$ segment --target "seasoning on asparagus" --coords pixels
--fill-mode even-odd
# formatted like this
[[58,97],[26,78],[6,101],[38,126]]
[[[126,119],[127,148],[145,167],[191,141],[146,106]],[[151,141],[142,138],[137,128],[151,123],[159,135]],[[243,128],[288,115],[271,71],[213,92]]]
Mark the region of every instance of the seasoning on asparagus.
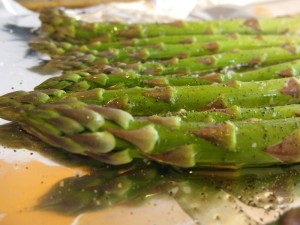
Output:
[[296,117],[300,116],[300,104],[293,104],[291,105],[287,105],[270,107],[250,108],[244,108],[237,106],[233,106],[228,108],[222,109],[213,109],[202,111],[196,112],[198,111],[187,111],[183,109],[176,113],[168,113],[167,116],[179,116],[182,120],[192,122],[224,122],[228,120],[247,120],[256,119],[265,120],[280,119]]
[[243,39],[248,40],[256,38],[260,38],[266,40],[265,38],[268,37],[281,38],[286,37],[285,41],[289,41],[289,38],[293,38],[293,35],[289,35],[285,36],[279,35],[257,36],[251,35],[241,35],[234,33],[236,34],[216,35],[191,35],[163,36],[148,38],[135,38],[127,40],[121,41],[117,41],[104,43],[99,41],[83,43],[75,43],[63,41],[56,41],[48,38],[38,39],[33,40],[29,43],[30,47],[41,52],[48,54],[52,56],[60,55],[71,50],[79,49],[82,50],[95,50],[100,51],[107,50],[111,48],[119,49],[131,46],[143,46],[156,45],[161,43],[168,44],[180,44],[184,45],[200,43],[214,41],[221,41],[233,39]]
[[[229,121],[214,124],[208,123],[189,123],[181,121],[177,117],[167,118],[157,118],[142,120],[134,119],[129,113],[119,110],[93,105],[86,105],[77,101],[49,103],[23,113],[20,123],[25,130],[51,145],[78,154],[87,155],[110,164],[121,164],[130,162],[133,158],[145,158],[166,164],[182,167],[191,167],[200,166],[237,168],[247,166],[266,166],[297,162],[300,158],[300,142],[299,133],[300,118],[290,118],[274,120],[236,121]],[[123,151],[128,149],[126,160],[122,161],[124,156],[118,157],[118,153]]]
[[[135,71],[144,74],[156,75],[175,74],[186,74],[195,73],[201,71],[216,69],[221,69],[227,67],[231,68],[248,67],[252,67],[278,63],[298,59],[300,54],[299,45],[284,44],[282,47],[272,47],[256,49],[250,49],[242,50],[236,49],[233,51],[196,57],[191,57],[182,59],[176,58],[164,61],[148,61],[144,63],[125,63],[119,62],[111,64],[115,69],[118,68],[125,71]],[[66,55],[62,55],[52,60],[48,63],[49,66],[65,70],[83,69],[95,65],[109,65],[107,59],[103,58],[98,58],[93,51],[87,52],[74,51],[69,53]]]
[[[63,98],[74,98],[87,103],[122,109],[127,111],[136,116],[140,116],[158,114],[164,114],[170,112],[175,112],[184,109],[189,111],[194,110],[198,111],[216,108],[227,108],[235,105],[243,107],[257,107],[274,106],[290,104],[295,104],[300,102],[299,93],[299,86],[300,82],[298,78],[282,78],[278,79],[255,82],[240,82],[236,81],[231,83],[199,86],[172,86],[153,88],[142,88],[138,87],[134,88],[113,90],[106,90],[99,88],[81,92],[67,93],[61,90],[45,90],[29,92],[27,95],[26,92],[14,92],[0,97],[0,112],[1,118],[13,120],[16,114],[7,112],[13,112],[24,106],[28,107]],[[46,93],[58,93],[53,99]],[[30,104],[32,100],[34,104]]]
[[224,34],[228,33],[251,34],[271,34],[296,33],[299,29],[299,20],[298,16],[281,18],[268,18],[256,19],[252,18],[248,19],[235,19],[204,21],[191,22],[187,21],[179,21],[171,23],[153,23],[137,24],[115,23],[103,23],[99,22],[89,23],[66,15],[62,10],[54,9],[46,9],[40,13],[40,19],[42,22],[42,29],[54,39],[61,40],[68,39],[88,39],[99,38],[103,40],[112,40],[125,39],[137,37],[152,37],[164,35],[175,35],[210,34]]
[[231,71],[225,72],[215,72],[204,75],[200,75],[178,76],[174,75],[166,76],[156,76],[142,75],[136,72],[118,73],[118,71],[109,75],[104,73],[98,72],[99,67],[89,68],[85,70],[71,71],[66,72],[59,76],[50,78],[35,87],[36,90],[49,89],[61,89],[67,91],[83,91],[95,88],[116,89],[137,87],[178,86],[188,86],[207,85],[213,83],[222,83],[232,81],[256,81],[287,77],[295,77],[299,76],[300,64],[300,60],[296,60],[259,68],[243,72],[235,72]]
[[[266,35],[262,36],[250,35],[205,35],[200,36],[187,36],[183,37],[177,36],[171,36],[143,39],[138,39],[135,41],[104,43],[95,42],[97,43],[82,45],[74,44],[66,42],[57,42],[49,40],[42,40],[29,43],[31,47],[42,52],[47,53],[54,57],[63,53],[76,50],[81,52],[93,50],[97,58],[105,57],[111,62],[119,61],[130,62],[152,59],[163,59],[175,57],[183,58],[223,52],[238,48],[241,49],[247,49],[268,47],[275,46],[279,46],[285,43],[293,43],[297,44],[300,40],[298,36],[290,35]],[[145,45],[147,39],[151,45]],[[162,42],[155,42],[155,40],[162,40]],[[187,42],[190,38],[192,43]],[[178,43],[176,43],[176,39],[178,39]],[[180,43],[184,41],[186,41],[186,43]],[[197,41],[193,41],[194,38]]]

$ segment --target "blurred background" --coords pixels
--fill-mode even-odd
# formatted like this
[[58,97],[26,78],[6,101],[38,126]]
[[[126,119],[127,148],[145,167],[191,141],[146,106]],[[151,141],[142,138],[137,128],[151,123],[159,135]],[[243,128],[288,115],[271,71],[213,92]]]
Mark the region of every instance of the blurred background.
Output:
[[76,0],[2,0],[2,5],[10,12],[14,14],[20,14],[20,5],[32,11],[37,11],[46,7],[59,7],[76,8],[91,7],[95,10],[101,4],[101,11],[105,6],[105,11],[110,14],[121,8],[125,13],[128,11],[143,12],[147,11],[150,15],[162,15],[180,19],[197,19],[201,18],[204,19],[227,18],[254,16],[259,17],[264,17],[283,16],[283,15],[299,13],[298,0],[215,0],[145,0]]

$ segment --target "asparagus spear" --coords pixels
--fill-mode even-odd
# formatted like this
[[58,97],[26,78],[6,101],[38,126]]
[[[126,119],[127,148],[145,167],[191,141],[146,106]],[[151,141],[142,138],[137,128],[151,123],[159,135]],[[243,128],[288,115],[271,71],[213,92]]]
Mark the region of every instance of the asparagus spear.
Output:
[[10,121],[17,121],[20,111],[24,110],[25,109],[31,109],[39,105],[53,101],[59,100],[66,96],[66,92],[61,90],[60,90],[48,89],[50,90],[38,91],[33,91],[29,92],[23,91],[17,91],[6,94],[0,97],[0,110],[1,118],[6,119]]
[[105,105],[126,110],[134,115],[150,115],[160,113],[164,113],[177,111],[181,109],[190,110],[200,110],[214,108],[224,108],[236,105],[243,107],[252,107],[271,106],[299,103],[299,80],[295,78],[284,78],[280,79],[256,82],[237,82],[226,84],[195,86],[185,86],[179,87],[173,86],[154,88],[136,88],[113,90],[94,89],[87,92],[90,98],[86,98],[83,93],[72,93],[68,95],[68,99],[74,97],[86,102],[101,105]]
[[[138,87],[128,89],[106,90],[98,88],[82,92],[67,93],[61,90],[44,90],[31,92],[27,93],[23,91],[21,96],[18,91],[5,95],[0,98],[0,114],[3,119],[14,120],[18,113],[10,113],[17,111],[24,107],[29,107],[64,98],[74,98],[87,103],[102,105],[123,109],[135,115],[144,116],[142,115],[164,114],[168,112],[175,112],[182,109],[199,111],[216,108],[226,108],[236,105],[242,107],[257,107],[274,106],[299,103],[299,84],[300,82],[298,78],[283,78],[279,79],[255,82],[240,82],[236,81],[231,83],[223,84],[196,86],[172,86],[153,88],[142,88]],[[57,93],[53,98],[46,93]],[[13,118],[9,118],[11,114]]]
[[[128,63],[133,62],[146,61],[150,59],[167,59],[175,57],[180,58],[185,58],[197,56],[202,56],[225,52],[238,48],[239,49],[256,49],[260,48],[276,46],[280,46],[286,43],[281,41],[280,38],[275,38],[277,39],[267,41],[263,41],[259,39],[255,39],[247,41],[245,40],[240,41],[236,40],[218,41],[208,42],[199,44],[181,45],[171,45],[159,44],[154,46],[138,47],[129,47],[121,49],[111,49],[104,51],[80,51],[81,56],[92,54],[95,61],[105,58],[109,62],[124,62]],[[79,53],[70,52],[70,58]],[[63,59],[69,58],[68,54],[63,54]],[[299,42],[297,39],[295,43]]]
[[96,53],[98,57],[107,57],[114,61],[121,60],[123,61],[130,58],[130,60],[159,59],[168,58],[176,56],[184,57],[191,56],[196,56],[226,51],[235,48],[246,49],[279,45],[283,43],[291,42],[298,43],[299,39],[298,36],[290,35],[265,35],[261,36],[247,35],[239,35],[234,34],[230,35],[214,35],[210,36],[206,35],[196,36],[171,36],[130,40],[126,41],[105,43],[97,42],[83,45],[66,42],[58,42],[51,40],[43,40],[33,41],[29,44],[32,48],[48,54],[54,57],[73,50],[85,51],[90,50],[95,50],[100,53]]
[[[287,118],[292,117],[296,117],[300,115],[300,107],[297,103],[293,105],[287,105],[270,107],[254,108],[244,108],[237,106],[233,106],[228,108],[222,109],[215,109],[215,108],[198,112],[194,111],[187,111],[183,109],[178,112],[170,113],[165,114],[168,116],[179,116],[182,120],[186,121],[195,122],[222,122],[228,120],[242,120],[254,118],[266,120],[275,119]],[[1,97],[1,109],[0,107],[1,116],[5,119],[13,121],[17,121],[19,116],[20,110],[31,109],[38,105],[46,103],[57,100],[61,98],[67,94],[63,91],[53,90],[49,90],[45,91],[34,91],[27,94],[27,92],[15,92]]]
[[[281,38],[285,36],[279,35],[257,36],[249,35],[229,34],[227,35],[187,35],[167,36],[163,36],[148,38],[135,38],[127,40],[122,41],[108,42],[107,43],[98,41],[93,42],[81,43],[76,43],[60,41],[56,41],[51,39],[39,39],[31,41],[29,44],[32,48],[41,52],[51,55],[59,55],[71,50],[77,49],[86,50],[95,50],[100,51],[107,50],[111,48],[115,48],[119,49],[130,46],[139,46],[156,45],[161,43],[168,44],[191,44],[207,42],[212,41],[220,41],[234,39],[246,39],[246,40],[255,38],[255,37],[264,39],[268,37],[277,37]],[[286,41],[291,37],[292,39],[292,35],[286,35]]]
[[[196,112],[197,111],[187,111],[183,109],[178,112],[168,113],[163,116],[178,116],[181,120],[185,121],[194,122],[224,122],[228,120],[235,120],[258,119],[268,120],[277,119],[282,119],[287,118],[296,117],[300,116],[300,104],[293,104],[291,105],[287,105],[270,107],[252,108],[244,108],[237,106],[233,106],[228,108],[222,109],[213,109]],[[2,113],[7,120],[17,121],[19,116],[19,109],[32,109],[34,106],[25,105],[24,107],[17,107],[16,104],[14,108],[13,105],[11,111],[7,111],[4,113]],[[151,116],[147,119],[154,120],[158,118],[155,116]],[[8,110],[7,108],[4,110]]]
[[223,122],[229,120],[237,120],[258,119],[267,120],[288,118],[300,116],[300,105],[296,104],[288,105],[271,107],[251,108],[245,108],[234,106],[224,109],[212,109],[198,112],[182,110],[176,113],[171,114],[171,113],[167,114],[168,116],[172,115],[173,116],[179,116],[182,120],[192,122]]
[[[163,36],[148,38],[135,38],[127,40],[122,41],[108,42],[102,42],[98,41],[83,43],[76,43],[60,41],[56,41],[51,39],[39,39],[31,41],[29,44],[32,48],[41,52],[51,55],[59,55],[71,50],[77,49],[84,50],[95,50],[100,51],[107,50],[111,48],[115,48],[119,49],[130,46],[139,46],[156,45],[161,43],[168,44],[191,44],[207,42],[212,41],[220,41],[232,39],[244,39],[248,40],[257,37],[257,38],[276,37],[285,37],[281,35],[258,36],[248,35],[230,34],[227,35],[187,35],[167,36]],[[286,36],[286,41],[291,37],[292,39],[292,35]]]
[[67,16],[62,10],[48,9],[41,12],[40,17],[42,24],[42,29],[55,38],[60,40],[69,37],[76,39],[86,39],[96,37],[101,35],[108,36],[112,36],[117,39],[118,38],[149,37],[165,35],[216,34],[232,33],[249,34],[267,34],[296,33],[299,28],[298,17],[294,17],[262,19],[241,19],[225,20],[203,21],[194,22],[184,21],[169,23],[159,23],[137,24],[115,23],[89,23]]
[[[174,58],[170,60],[159,62],[131,63],[117,63],[112,66],[121,68],[125,71],[132,70],[139,72],[142,74],[163,75],[168,74],[185,74],[214,69],[221,69],[226,67],[230,67],[234,68],[239,67],[251,67],[263,65],[273,64],[286,61],[298,59],[300,54],[299,47],[298,45],[286,44],[280,47],[272,47],[257,49],[236,50],[228,52],[196,57],[191,57],[182,59]],[[109,62],[104,58],[98,59],[93,51],[86,53],[75,51],[67,54],[66,56],[62,55],[52,60],[48,64],[49,66],[58,68],[64,70],[70,70],[87,68],[87,67],[95,65],[104,65]]]
[[123,161],[124,154],[120,159],[117,154],[124,149],[131,149],[127,153],[127,158],[146,158],[163,163],[183,167],[190,167],[201,166],[233,168],[255,166],[265,166],[298,162],[300,158],[299,148],[300,118],[290,118],[278,120],[247,122],[228,121],[224,123],[213,124],[209,123],[190,123],[180,122],[178,118],[168,119],[163,118],[147,120],[137,120],[124,111],[92,105],[86,105],[77,101],[65,101],[49,104],[45,104],[35,109],[25,111],[20,122],[23,129],[51,145],[78,154],[87,155],[111,164],[119,164],[128,163],[128,159]]
[[224,73],[212,73],[202,76],[198,75],[182,76],[154,76],[144,75],[134,72],[123,73],[116,71],[108,75],[102,73],[98,73],[98,67],[90,68],[86,70],[72,71],[68,71],[57,77],[52,77],[35,87],[36,90],[49,89],[62,89],[68,91],[83,91],[95,88],[115,89],[137,87],[135,86],[144,87],[169,86],[191,86],[204,85],[212,83],[222,83],[235,80],[242,81],[256,81],[287,77],[299,76],[298,72],[300,69],[300,60],[297,60],[273,65],[238,73],[229,71]]

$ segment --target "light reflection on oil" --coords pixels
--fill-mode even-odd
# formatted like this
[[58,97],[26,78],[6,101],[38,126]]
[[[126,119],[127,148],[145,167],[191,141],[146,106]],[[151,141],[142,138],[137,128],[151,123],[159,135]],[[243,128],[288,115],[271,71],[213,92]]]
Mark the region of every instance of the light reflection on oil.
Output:
[[[0,159],[0,178],[1,182],[0,203],[0,225],[30,225],[34,224],[45,225],[51,225],[55,224],[64,225],[72,225],[99,224],[114,225],[124,223],[134,225],[147,224],[152,225],[164,221],[164,225],[185,224],[193,224],[192,220],[187,214],[183,212],[179,205],[172,199],[159,196],[141,204],[134,204],[130,206],[122,204],[102,210],[89,212],[81,215],[75,214],[70,216],[56,211],[35,209],[39,202],[39,199],[49,192],[52,186],[58,183],[64,178],[73,177],[77,175],[81,168],[70,168],[62,166],[50,166],[35,160],[24,162],[20,162],[8,163]],[[84,175],[84,170],[81,174]]]
[[[1,170],[0,175],[1,185],[0,200],[0,212],[4,215],[0,223],[2,225],[15,225],[22,224],[26,225],[33,224],[42,224],[47,225],[53,224],[53,220],[57,224],[70,224],[75,218],[68,216],[48,211],[34,210],[34,208],[38,202],[39,197],[44,195],[49,189],[53,185],[60,180],[66,177],[74,176],[78,170],[61,166],[48,166],[40,162],[33,160],[26,163],[8,163],[0,159],[0,166]],[[51,217],[51,220],[45,219]]]
[[[19,130],[14,124],[0,126],[0,179],[1,183],[0,202],[0,224],[9,225],[53,224],[68,225],[104,224],[111,225],[124,223],[134,225],[146,224],[151,225],[157,224],[172,225],[196,225],[198,220],[201,224],[233,224],[245,225],[252,224],[265,224],[274,220],[282,213],[290,208],[299,206],[300,189],[299,182],[300,166],[280,167],[220,171],[203,169],[183,172],[149,163],[136,163],[128,167],[119,168],[104,166],[93,160],[68,154],[58,150],[51,149],[43,143]],[[43,209],[39,208],[51,205],[51,208]]]

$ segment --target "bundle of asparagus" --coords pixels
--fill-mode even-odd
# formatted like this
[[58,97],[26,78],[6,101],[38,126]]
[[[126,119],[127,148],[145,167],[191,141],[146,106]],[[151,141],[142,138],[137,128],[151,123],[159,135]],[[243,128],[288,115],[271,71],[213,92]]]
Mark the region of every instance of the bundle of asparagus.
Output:
[[[299,161],[300,131],[299,127],[300,123],[300,118],[289,118],[273,120],[243,121],[229,121],[213,124],[209,123],[183,122],[177,117],[162,117],[154,116],[134,119],[130,114],[120,110],[93,105],[86,105],[77,101],[59,101],[51,104],[45,104],[22,115],[19,122],[25,130],[56,147],[75,153],[90,156],[110,164],[122,164],[131,162],[133,158],[146,158],[181,167],[210,166],[236,168],[244,166],[262,166],[274,164],[290,163]],[[253,132],[257,135],[254,139]]]
[[19,91],[0,96],[0,117],[20,124],[23,129],[51,145],[76,154],[86,155],[109,164],[116,165],[126,164],[140,158],[179,167],[212,167],[225,168],[256,167],[294,163],[300,161],[300,113],[299,46],[300,38],[296,35],[300,25],[298,16],[293,17],[266,19],[248,19],[211,21],[144,24],[88,23],[69,17],[60,10],[53,9],[41,12],[42,32],[41,38],[31,43],[31,47],[50,54],[51,59],[48,65],[63,69],[61,76],[51,78],[39,85],[31,92]]

